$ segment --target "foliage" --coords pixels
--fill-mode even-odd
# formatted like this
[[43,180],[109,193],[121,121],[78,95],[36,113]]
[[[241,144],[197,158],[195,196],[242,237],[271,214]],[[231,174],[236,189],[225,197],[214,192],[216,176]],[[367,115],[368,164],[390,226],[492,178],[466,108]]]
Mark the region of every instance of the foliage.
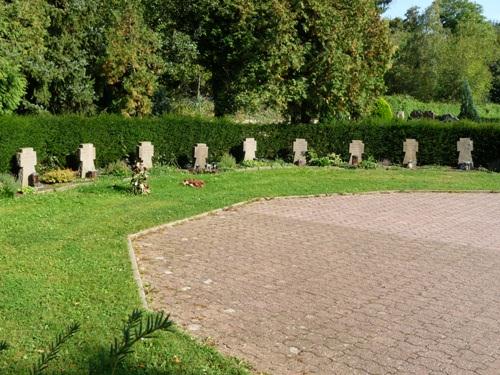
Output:
[[309,149],[307,156],[308,164],[312,166],[323,166],[321,167],[327,166],[344,167],[347,163],[342,160],[341,156],[334,153],[331,153],[323,157],[319,157],[317,153],[313,149]]
[[19,183],[17,182],[13,176],[7,173],[0,173],[0,197],[4,196],[5,197],[14,197],[17,192],[19,191],[20,187]]
[[[103,367],[113,375],[124,361],[126,357],[134,352],[133,347],[137,342],[153,338],[156,332],[172,330],[173,322],[169,319],[170,315],[165,316],[163,312],[149,314],[144,322],[142,311],[135,309],[129,316],[127,321],[122,330],[122,339],[115,338],[109,352],[109,358],[105,359],[100,365],[102,371]],[[71,323],[64,331],[59,333],[54,342],[52,342],[46,351],[42,351],[41,356],[32,368],[30,372],[31,375],[42,375],[48,368],[50,363],[55,360],[65,343],[77,333],[81,330],[79,323]],[[0,352],[8,349],[9,345],[4,341],[0,341]]]
[[378,167],[378,163],[377,162],[373,156],[369,155],[367,158],[363,159],[359,165],[360,168],[367,169],[375,169]]
[[463,81],[462,95],[461,108],[459,118],[464,119],[469,119],[474,121],[478,121],[479,117],[478,112],[474,104],[471,90],[467,80]]
[[402,22],[391,22],[393,39],[398,46],[398,51],[392,68],[385,77],[391,93],[408,94],[422,100],[460,100],[462,80],[468,80],[471,84],[472,91],[476,99],[483,100],[487,98],[492,80],[490,65],[497,57],[500,46],[493,26],[484,16],[480,6],[467,0],[435,0],[422,14],[415,8],[411,8]]
[[66,183],[73,181],[76,177],[75,172],[70,169],[57,169],[55,170],[50,170],[43,173],[40,178],[40,181],[47,184]]
[[293,156],[292,145],[295,138],[306,138],[310,146],[323,156],[333,152],[347,160],[350,141],[361,138],[366,146],[366,154],[372,154],[377,160],[388,159],[398,164],[403,158],[402,145],[406,138],[415,138],[420,142],[419,164],[457,165],[456,141],[461,137],[471,137],[474,142],[474,158],[476,166],[493,167],[500,156],[500,127],[497,121],[474,123],[466,121],[448,123],[426,120],[406,122],[369,119],[360,122],[344,121],[334,121],[326,123],[289,125],[277,124],[238,124],[220,119],[209,119],[174,116],[158,118],[129,119],[114,115],[85,118],[73,116],[23,117],[0,117],[0,172],[11,171],[13,158],[20,147],[31,146],[36,150],[39,160],[45,160],[48,154],[56,157],[64,167],[74,168],[75,153],[80,143],[89,142],[96,146],[96,166],[102,168],[115,160],[134,159],[138,142],[146,140],[151,141],[155,147],[155,157],[159,160],[171,160],[181,167],[193,164],[193,147],[198,143],[207,143],[211,160],[219,160],[224,153],[240,149],[245,138],[252,137],[257,141],[257,159],[273,159],[281,158],[290,162]]
[[134,167],[130,183],[130,187],[131,191],[134,195],[146,195],[150,193],[150,189],[148,181],[149,176],[145,168],[139,163]]
[[500,104],[500,59],[497,60],[497,61],[492,64],[491,64],[490,68],[493,78],[492,87],[490,93],[490,100],[495,103]]
[[37,363],[33,367],[31,371],[31,375],[41,375],[48,367],[49,363],[53,361],[56,358],[64,344],[79,331],[80,327],[79,323],[72,323],[62,332],[59,333],[56,338],[55,341],[50,344],[47,350],[42,353]]
[[18,107],[24,95],[26,87],[26,80],[19,70],[18,66],[14,66],[2,57],[0,57],[0,115],[11,113]]
[[[429,110],[439,114],[451,114],[458,116],[460,109],[460,102],[423,102],[407,95],[392,95],[390,96],[385,96],[385,98],[391,106],[393,113],[400,111],[404,111],[407,117],[414,110]],[[492,103],[484,103],[477,105],[477,107],[479,114],[482,119],[489,119],[495,121],[500,118],[500,105]]]
[[119,177],[129,177],[131,174],[131,169],[127,162],[126,162],[122,160],[118,160],[120,161],[109,162],[111,163],[107,164],[103,171],[103,174],[108,175]]
[[391,120],[393,117],[393,112],[389,103],[383,98],[380,98],[375,102],[372,114],[373,117],[385,120]]
[[[77,339],[65,347],[55,369],[72,374],[87,374],[90,360],[99,358],[99,348],[103,348],[102,355],[107,357],[109,347],[105,346],[122,327],[122,319],[140,304],[136,284],[130,271],[130,262],[125,239],[128,234],[254,198],[331,193],[349,193],[383,190],[500,190],[500,174],[479,172],[461,173],[447,169],[401,170],[389,171],[382,169],[362,171],[313,168],[280,168],[201,176],[208,184],[202,192],[182,186],[179,182],[193,175],[171,169],[150,178],[156,192],[146,199],[133,199],[113,189],[117,178],[103,177],[94,183],[63,192],[30,196],[25,199],[4,199],[0,201],[0,240],[2,255],[0,294],[1,335],[6,334],[12,348],[0,354],[0,374],[5,375],[26,374],[37,353],[32,349],[44,346],[39,343],[58,333],[60,322],[67,317],[86,320]],[[159,334],[157,339],[135,347],[137,351],[123,365],[122,374],[157,375],[161,374],[180,375],[202,374],[213,375],[246,375],[251,373],[243,363],[231,357],[224,357],[211,346],[203,344],[178,329],[167,335]],[[44,332],[33,332],[25,327],[40,327]]]
[[392,0],[375,0],[376,6],[379,8],[381,12],[385,12],[388,8],[390,4],[391,2],[392,4]]
[[166,315],[162,312],[147,316],[145,323],[143,320],[143,313],[139,310],[135,309],[129,316],[127,321],[122,330],[122,336],[121,340],[115,339],[110,349],[110,361],[111,375],[115,374],[120,364],[123,363],[124,359],[133,352],[133,347],[137,342],[152,338],[155,332],[160,331],[172,330],[172,321],[169,319],[170,315]]
[[387,68],[392,51],[388,39],[388,30],[372,0],[343,0],[335,2],[320,0],[293,2],[282,0],[223,1],[205,0],[192,1],[187,6],[184,1],[172,0],[169,4],[175,11],[175,27],[189,35],[196,41],[200,55],[200,62],[211,74],[210,81],[216,116],[234,114],[240,108],[256,108],[271,106],[287,114],[292,123],[309,122],[314,118],[343,117],[358,117],[367,112],[372,100],[383,91],[383,75]]
[[236,160],[233,156],[228,153],[224,153],[217,164],[218,168],[221,170],[230,170],[235,169],[237,168],[237,164]]
[[163,63],[156,53],[160,46],[159,38],[154,32],[147,28],[142,17],[141,8],[132,2],[125,2],[122,8],[113,10],[113,21],[107,32],[107,42],[105,55],[102,60],[102,73],[106,83],[104,101],[111,106],[112,111],[119,112],[126,116],[140,116],[150,114],[153,108],[151,99],[155,91],[157,83],[157,77],[161,70]]

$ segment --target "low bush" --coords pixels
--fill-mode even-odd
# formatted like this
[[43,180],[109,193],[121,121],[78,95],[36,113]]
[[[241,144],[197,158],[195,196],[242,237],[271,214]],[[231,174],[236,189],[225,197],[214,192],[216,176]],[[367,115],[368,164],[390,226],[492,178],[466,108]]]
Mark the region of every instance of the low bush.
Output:
[[372,112],[373,117],[385,120],[391,120],[393,117],[393,112],[389,103],[383,98],[378,98],[374,105],[374,108]]
[[0,173],[0,197],[13,197],[19,191],[20,187],[20,185],[18,184],[13,176],[7,173]]
[[374,157],[370,155],[367,158],[363,159],[359,165],[360,168],[369,169],[376,169],[378,166],[378,164]]
[[307,156],[308,164],[312,166],[331,166],[342,167],[346,165],[347,163],[343,161],[341,157],[335,153],[331,153],[323,157],[319,157],[315,150],[310,150]]
[[227,153],[224,153],[218,163],[218,168],[221,170],[229,170],[236,169],[237,167],[236,159],[231,155]]
[[71,182],[75,180],[76,176],[75,172],[69,169],[57,169],[55,170],[46,171],[40,178],[40,181],[47,184],[66,183]]
[[117,161],[115,161],[108,164],[103,170],[103,174],[118,177],[127,177],[131,176],[132,172],[131,168],[130,167],[125,161],[121,160]]

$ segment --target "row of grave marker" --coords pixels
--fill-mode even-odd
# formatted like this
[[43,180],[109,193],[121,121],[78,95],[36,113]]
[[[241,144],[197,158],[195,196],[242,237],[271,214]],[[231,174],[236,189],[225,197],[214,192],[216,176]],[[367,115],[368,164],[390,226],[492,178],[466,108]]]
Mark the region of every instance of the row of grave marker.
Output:
[[[17,154],[17,160],[19,168],[19,173],[18,177],[22,187],[34,185],[35,167],[37,163],[36,153],[33,148],[21,148]],[[80,163],[79,169],[80,177],[83,178],[95,176],[96,170],[94,162],[96,158],[96,151],[94,145],[90,143],[80,144],[78,151],[78,156]],[[473,141],[469,138],[461,138],[457,143],[457,150],[459,154],[458,164],[468,169],[472,168],[473,164],[472,156],[473,146]],[[417,154],[419,147],[418,142],[414,139],[407,139],[403,144],[403,150],[405,154],[403,164],[411,169],[417,166]],[[151,142],[139,142],[137,148],[138,159],[144,168],[149,169],[153,167],[154,147]],[[294,163],[301,165],[306,165],[306,154],[308,150],[307,140],[298,138],[293,143]],[[195,146],[194,152],[195,162],[195,169],[199,170],[203,170],[207,164],[208,154],[208,147],[205,143],[200,143]],[[353,140],[349,147],[350,158],[349,165],[356,165],[361,162],[364,152],[364,143],[360,140]],[[243,144],[244,156],[245,161],[256,159],[257,143],[254,138],[246,138]]]

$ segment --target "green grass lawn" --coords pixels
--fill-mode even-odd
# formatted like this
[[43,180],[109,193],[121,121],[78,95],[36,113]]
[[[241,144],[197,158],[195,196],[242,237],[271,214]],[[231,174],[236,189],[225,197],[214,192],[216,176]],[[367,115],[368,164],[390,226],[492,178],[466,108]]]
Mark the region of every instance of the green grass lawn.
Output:
[[[83,329],[64,348],[59,359],[52,363],[51,370],[68,374],[84,374],[96,362],[102,350],[107,350],[113,337],[119,334],[123,320],[140,302],[129,262],[126,241],[127,235],[160,224],[257,197],[391,190],[500,190],[500,173],[450,171],[445,169],[395,170],[342,170],[323,168],[286,168],[270,170],[235,172],[201,176],[206,182],[206,188],[198,190],[180,185],[187,174],[175,171],[156,172],[151,180],[152,192],[151,196],[132,196],[125,192],[126,182],[102,177],[97,183],[62,192],[0,200],[0,339],[10,342],[11,348],[0,356],[0,374],[25,374],[33,361],[60,330],[70,321],[79,321]],[[212,348],[198,343],[180,331],[162,334],[157,340],[140,343],[136,354],[131,356],[121,374],[246,374],[246,367],[236,360],[223,357]]]

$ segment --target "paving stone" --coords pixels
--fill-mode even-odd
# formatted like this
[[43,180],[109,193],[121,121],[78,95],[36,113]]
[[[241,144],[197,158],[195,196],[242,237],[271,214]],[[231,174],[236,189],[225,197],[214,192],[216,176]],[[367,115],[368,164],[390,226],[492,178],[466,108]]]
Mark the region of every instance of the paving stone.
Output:
[[[175,321],[200,339],[211,338],[222,352],[247,360],[259,371],[271,374],[500,374],[500,198],[500,194],[461,194],[413,193],[409,194],[382,194],[295,199],[280,199],[254,203],[150,234],[134,242],[144,283],[151,286],[149,293],[152,307],[170,312]],[[194,233],[204,233],[203,239],[186,243],[183,239],[192,238]]]

